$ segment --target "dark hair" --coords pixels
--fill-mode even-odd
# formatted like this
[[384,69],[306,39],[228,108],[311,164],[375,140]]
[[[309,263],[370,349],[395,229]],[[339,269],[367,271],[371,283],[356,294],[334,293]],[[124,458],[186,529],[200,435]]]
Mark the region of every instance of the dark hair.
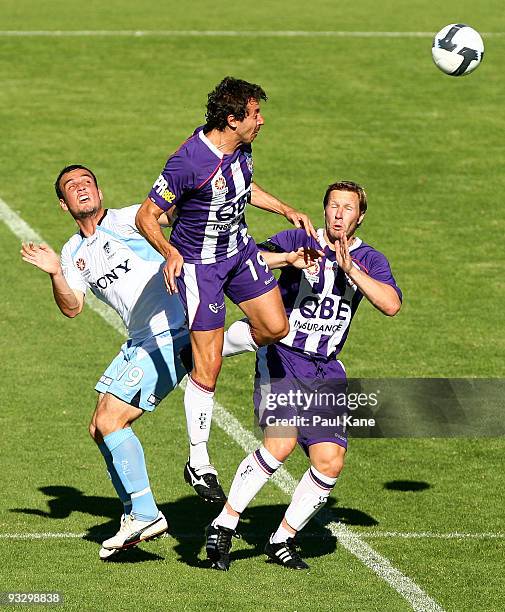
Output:
[[352,192],[357,194],[359,198],[359,208],[360,214],[364,214],[367,209],[367,196],[365,191],[363,187],[352,181],[338,181],[329,185],[325,193],[323,201],[323,206],[325,209],[328,202],[331,191],[337,191],[335,190]]
[[69,165],[63,168],[60,172],[56,180],[54,185],[56,193],[58,199],[64,199],[64,197],[60,185],[60,181],[63,175],[74,170],[81,169],[85,170],[90,173],[94,180],[96,188],[98,188],[97,180],[95,174],[88,168],[82,165],[78,164],[72,164],[74,165]]
[[249,101],[253,99],[258,102],[261,100],[267,100],[267,96],[264,90],[258,85],[228,76],[224,78],[208,96],[205,131],[207,132],[213,129],[223,131],[228,124],[226,119],[231,113],[237,120],[242,121],[246,115],[246,108]]

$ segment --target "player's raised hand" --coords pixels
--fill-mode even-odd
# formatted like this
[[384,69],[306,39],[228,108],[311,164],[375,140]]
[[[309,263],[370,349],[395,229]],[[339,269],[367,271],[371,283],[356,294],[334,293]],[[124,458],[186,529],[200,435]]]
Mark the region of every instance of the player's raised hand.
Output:
[[184,262],[183,258],[175,247],[171,246],[169,255],[166,262],[163,272],[166,286],[169,293],[174,294],[178,292],[176,280],[181,274],[182,269]]
[[318,240],[317,234],[309,217],[304,213],[297,211],[293,209],[290,209],[285,212],[285,216],[287,220],[293,224],[296,228],[300,228],[305,230],[308,236],[312,236],[316,240]]
[[287,263],[292,266],[299,269],[305,269],[310,267],[324,255],[324,251],[306,247],[300,247],[297,251],[293,251],[287,254],[286,259]]
[[336,260],[340,268],[346,273],[350,272],[353,265],[351,256],[349,250],[346,233],[342,230],[337,234],[337,238],[334,244],[335,248]]
[[28,243],[23,243],[21,251],[22,259],[27,262],[50,274],[57,274],[61,269],[59,256],[46,244],[37,245],[31,242]]

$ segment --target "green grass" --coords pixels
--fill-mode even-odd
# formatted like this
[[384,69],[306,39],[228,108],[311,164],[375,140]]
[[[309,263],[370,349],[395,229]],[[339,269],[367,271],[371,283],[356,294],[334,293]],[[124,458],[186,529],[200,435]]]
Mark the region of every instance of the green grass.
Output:
[[[472,76],[454,80],[441,74],[431,63],[429,38],[207,38],[175,37],[0,38],[0,156],[0,197],[57,249],[73,231],[72,220],[59,210],[51,184],[64,164],[79,161],[95,169],[110,207],[142,201],[170,152],[203,120],[206,93],[227,73],[261,83],[271,98],[264,106],[266,124],[255,144],[255,177],[259,184],[321,221],[321,198],[327,184],[338,178],[351,178],[366,185],[370,204],[361,237],[387,254],[406,299],[399,317],[387,320],[366,303],[361,306],[342,357],[350,375],[366,377],[502,377],[504,372],[505,344],[502,328],[505,286],[501,274],[504,258],[500,240],[505,224],[499,197],[504,187],[502,65],[505,37],[487,38],[485,63]],[[119,347],[122,338],[89,309],[74,321],[64,319],[53,304],[48,279],[19,260],[19,240],[0,223],[0,261],[2,276],[0,311],[4,351],[1,404],[3,497],[0,512],[0,533],[85,532],[83,540],[1,540],[4,553],[0,590],[61,590],[68,609],[295,610],[407,610],[407,602],[314,523],[302,544],[312,572],[293,574],[265,564],[261,551],[266,536],[280,519],[288,499],[276,486],[265,487],[243,517],[244,539],[236,543],[232,571],[226,576],[201,568],[203,528],[212,515],[181,480],[186,455],[182,395],[177,391],[136,427],[145,447],[154,492],[172,524],[174,536],[139,547],[125,563],[99,564],[97,540],[116,527],[120,509],[86,429],[95,400],[93,385]],[[503,439],[461,439],[373,440],[353,439],[345,469],[332,498],[331,513],[363,535],[375,532],[502,532]],[[368,2],[264,3],[231,7],[223,3],[87,2],[52,2],[45,8],[35,2],[3,0],[1,29],[320,30],[436,31],[448,22],[465,21],[483,32],[505,32],[505,20],[499,3]],[[368,541],[447,610],[503,609],[503,539],[460,540],[381,538]],[[251,391],[254,359],[249,354],[224,363],[217,399],[248,428],[252,428]],[[216,426],[210,444],[226,488],[244,452]],[[252,234],[259,239],[286,227],[285,221],[252,209],[247,215]],[[400,479],[429,485],[418,492],[389,490],[385,484]],[[298,450],[286,466],[296,478],[306,469],[306,459]],[[229,321],[239,316],[237,309],[229,308]]]

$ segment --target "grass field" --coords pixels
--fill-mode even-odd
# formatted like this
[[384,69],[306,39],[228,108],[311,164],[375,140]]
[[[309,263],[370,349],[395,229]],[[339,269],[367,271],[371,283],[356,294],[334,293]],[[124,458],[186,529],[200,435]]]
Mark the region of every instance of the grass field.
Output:
[[[366,185],[370,208],[360,236],[387,254],[406,300],[399,316],[389,321],[364,303],[358,313],[342,358],[352,377],[503,377],[505,359],[503,253],[501,242],[505,219],[499,196],[505,187],[503,137],[503,69],[505,17],[500,3],[449,0],[445,3],[356,0],[352,2],[260,2],[250,6],[197,2],[183,3],[123,0],[77,2],[54,0],[46,7],[29,0],[3,0],[0,39],[1,200],[55,249],[74,231],[71,218],[59,211],[51,184],[62,166],[79,161],[95,169],[109,207],[142,201],[170,152],[203,120],[206,93],[227,73],[263,84],[270,98],[264,109],[266,123],[255,144],[255,180],[264,187],[321,221],[321,198],[328,183],[346,177]],[[2,273],[0,320],[3,334],[2,445],[2,502],[0,506],[0,539],[3,555],[0,591],[61,591],[68,610],[331,610],[504,610],[503,438],[351,440],[346,468],[332,495],[324,524],[313,521],[300,541],[311,572],[293,573],[266,564],[261,550],[268,533],[283,515],[291,482],[306,470],[304,454],[297,452],[286,464],[289,475],[264,489],[243,516],[243,539],[235,543],[231,570],[227,575],[205,569],[202,531],[214,512],[201,504],[181,478],[186,452],[182,393],[177,391],[135,427],[145,447],[153,490],[173,526],[172,536],[141,546],[117,563],[100,563],[97,542],[116,528],[121,510],[86,428],[95,400],[93,386],[123,341],[120,333],[90,308],[74,321],[64,320],[53,303],[47,277],[22,262],[18,253],[23,227],[0,222],[0,262]],[[249,354],[225,362],[216,396],[221,406],[210,446],[226,489],[243,454],[243,429],[252,431],[251,391],[254,359]],[[452,22],[465,22],[488,35],[483,65],[469,77],[452,80],[431,64],[429,35],[321,36],[318,31],[431,33]],[[247,215],[252,234],[259,240],[287,226],[283,220],[252,209]],[[151,35],[49,35],[56,31],[159,31]],[[170,34],[189,30],[249,32],[246,36]],[[259,35],[269,31],[304,31],[313,35]],[[356,555],[360,541],[379,557]],[[239,314],[230,307],[230,322]]]

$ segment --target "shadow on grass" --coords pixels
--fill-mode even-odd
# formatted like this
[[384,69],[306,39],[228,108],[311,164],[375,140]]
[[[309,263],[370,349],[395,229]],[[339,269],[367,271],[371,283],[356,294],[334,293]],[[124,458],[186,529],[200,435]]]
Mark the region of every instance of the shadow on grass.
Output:
[[[67,518],[75,511],[109,519],[107,522],[89,528],[83,539],[98,543],[117,532],[122,506],[116,498],[109,497],[89,496],[74,487],[66,486],[45,486],[38,490],[52,499],[47,500],[48,511],[32,508],[14,508],[11,512],[40,516],[49,520]],[[222,505],[205,503],[195,495],[189,495],[169,503],[159,504],[160,509],[168,519],[170,526],[170,535],[176,542],[174,549],[178,556],[178,560],[188,565],[196,567],[208,567],[209,563],[198,558],[204,548],[205,528],[220,512]],[[246,509],[242,516],[238,530],[244,540],[250,547],[231,551],[231,561],[262,556],[265,543],[282,519],[287,506],[280,504],[256,506]],[[335,550],[337,542],[330,530],[313,520],[307,529],[301,533],[299,538],[305,559],[329,554]],[[344,522],[349,525],[371,526],[379,524],[374,518],[359,510],[335,506],[336,501],[330,498],[326,507],[326,514],[330,513],[331,520]],[[116,554],[109,562],[120,563],[134,563],[164,559],[158,555],[151,553],[142,548],[135,548]]]
[[422,481],[400,480],[395,480],[384,483],[384,489],[405,492],[415,492],[425,490],[432,487],[429,483]]
[[85,495],[78,489],[68,486],[45,486],[38,489],[41,493],[53,499],[46,500],[50,511],[44,511],[39,509],[23,508],[17,508],[9,510],[12,512],[34,515],[51,519],[63,519],[68,518],[74,511],[84,512],[94,516],[119,517],[121,512],[122,507],[117,498],[111,498]]

